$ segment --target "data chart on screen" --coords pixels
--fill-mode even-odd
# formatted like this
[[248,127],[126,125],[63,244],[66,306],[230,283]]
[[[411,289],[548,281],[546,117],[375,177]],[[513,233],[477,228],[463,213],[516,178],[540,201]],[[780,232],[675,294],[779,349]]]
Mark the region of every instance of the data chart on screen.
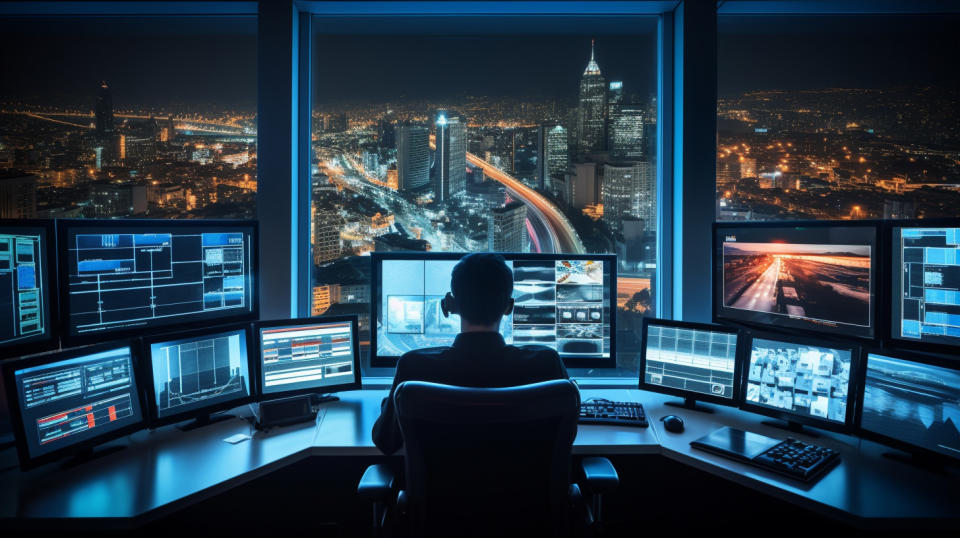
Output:
[[142,421],[143,417],[138,398],[138,389],[134,373],[130,348],[126,346],[62,360],[54,360],[48,363],[15,371],[20,410],[26,436],[26,444],[31,457],[40,456]]
[[73,228],[66,236],[68,281],[67,298],[70,335],[88,335],[111,330],[129,330],[187,323],[191,321],[243,316],[254,311],[254,289],[253,238],[250,231],[208,231],[199,228],[188,230],[89,233]]
[[150,359],[153,376],[154,401],[159,419],[229,401],[240,399],[250,395],[246,330],[240,329],[154,343],[150,343]]
[[849,396],[852,353],[850,349],[839,349],[781,341],[755,338],[752,342],[745,389],[745,397],[747,402],[801,416],[821,419],[841,424],[846,421]]
[[356,343],[353,338],[354,329],[352,322],[333,322],[267,327],[260,328],[261,356],[261,393],[274,394],[307,389],[315,389],[351,383],[355,377],[354,355]]
[[47,256],[46,233],[39,231],[16,230],[12,227],[0,226],[0,347],[12,346],[48,338],[50,333],[49,320],[49,295],[51,291],[47,289],[47,275],[49,270]]
[[960,227],[922,228],[894,228],[893,235],[894,250],[893,254],[895,271],[893,278],[892,328],[894,337],[920,342],[960,346]]
[[734,382],[737,348],[737,333],[695,329],[653,324],[647,326],[645,354],[644,379],[646,384],[700,393],[731,400],[734,395]]

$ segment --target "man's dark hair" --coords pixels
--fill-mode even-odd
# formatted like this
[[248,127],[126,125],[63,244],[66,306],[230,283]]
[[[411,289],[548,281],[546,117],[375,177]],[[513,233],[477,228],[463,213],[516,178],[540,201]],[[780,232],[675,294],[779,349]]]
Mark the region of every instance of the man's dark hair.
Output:
[[486,325],[496,322],[506,309],[513,292],[513,274],[501,255],[490,253],[472,253],[461,258],[452,271],[451,290],[459,307],[461,317],[469,322]]

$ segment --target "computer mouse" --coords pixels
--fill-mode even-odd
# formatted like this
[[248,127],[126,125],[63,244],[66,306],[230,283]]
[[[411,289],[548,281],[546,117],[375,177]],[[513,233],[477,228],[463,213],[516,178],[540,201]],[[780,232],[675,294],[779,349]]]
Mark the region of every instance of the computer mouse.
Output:
[[678,416],[674,415],[666,415],[660,419],[664,424],[664,428],[668,431],[674,433],[679,433],[684,431],[684,423],[682,418]]

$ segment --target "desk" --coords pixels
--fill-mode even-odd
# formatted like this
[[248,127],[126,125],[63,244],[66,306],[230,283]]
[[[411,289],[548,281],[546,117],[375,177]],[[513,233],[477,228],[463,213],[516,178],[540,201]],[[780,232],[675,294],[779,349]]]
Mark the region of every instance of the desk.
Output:
[[[121,440],[129,449],[64,471],[56,463],[24,473],[11,469],[0,474],[0,519],[21,518],[51,520],[75,527],[77,519],[86,524],[132,527],[225,491],[307,457],[379,455],[370,433],[386,390],[365,390],[341,394],[341,401],[322,405],[315,422],[275,429],[266,433],[256,432],[247,421],[237,418],[183,433],[171,425],[154,431],[141,431]],[[689,442],[720,427],[727,425],[779,438],[787,436],[784,431],[759,424],[764,417],[730,408],[715,406],[713,415],[663,405],[674,397],[627,389],[584,390],[581,398],[600,396],[615,400],[639,401],[645,406],[650,428],[580,425],[573,449],[575,454],[603,454],[660,455],[814,511],[863,527],[914,525],[903,520],[911,518],[938,518],[957,525],[956,499],[960,498],[960,483],[956,473],[940,475],[881,457],[882,447],[847,436],[825,433],[818,439],[795,435],[839,450],[843,461],[813,486],[804,486],[760,469],[690,448]],[[678,435],[664,431],[658,418],[669,413],[683,416],[687,429]],[[248,433],[253,439],[232,446],[222,440],[237,433]],[[232,411],[241,417],[251,417],[249,405]]]

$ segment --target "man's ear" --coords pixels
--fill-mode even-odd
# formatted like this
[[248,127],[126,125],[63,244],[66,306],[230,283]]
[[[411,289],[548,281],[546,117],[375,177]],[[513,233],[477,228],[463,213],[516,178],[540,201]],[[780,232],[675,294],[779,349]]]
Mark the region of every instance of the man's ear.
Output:
[[457,304],[456,300],[450,292],[447,292],[445,296],[442,298],[440,303],[442,312],[445,318],[448,318],[452,314],[459,314],[459,307]]
[[504,312],[504,315],[509,315],[512,313],[514,306],[515,302],[513,298],[509,298],[508,301],[507,307]]

